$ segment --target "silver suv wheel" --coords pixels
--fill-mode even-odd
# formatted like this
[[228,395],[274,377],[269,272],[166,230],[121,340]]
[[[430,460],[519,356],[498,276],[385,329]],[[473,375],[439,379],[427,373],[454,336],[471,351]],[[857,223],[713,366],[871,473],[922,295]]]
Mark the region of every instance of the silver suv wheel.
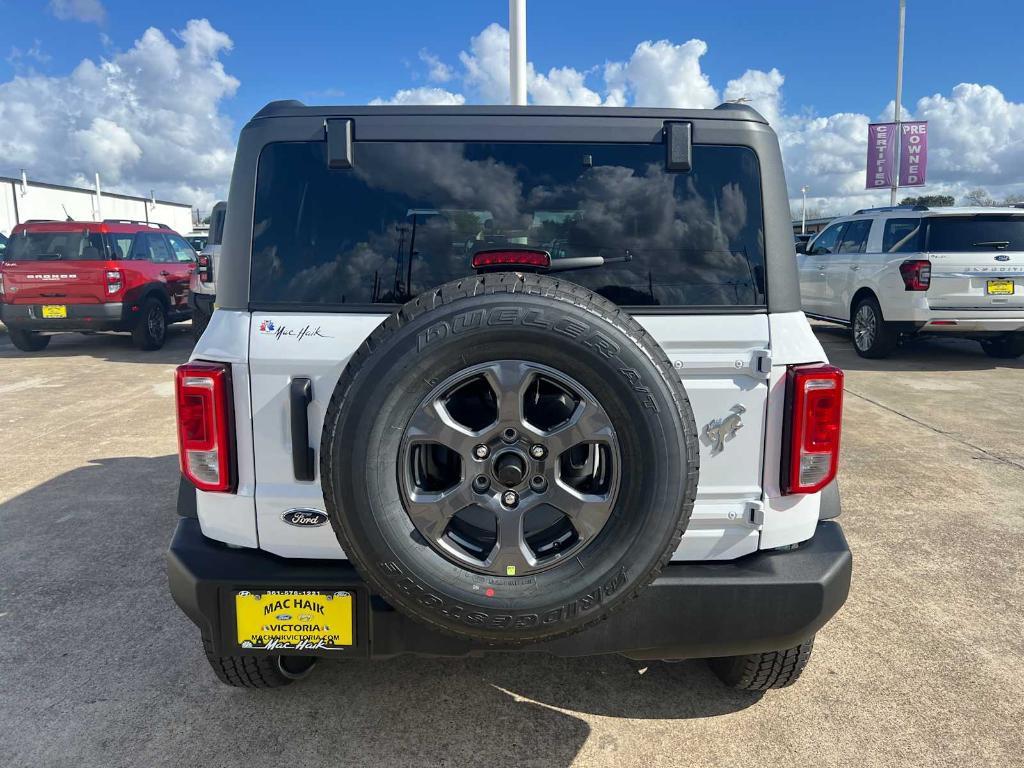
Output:
[[517,360],[501,360],[467,368],[446,379],[420,403],[405,431],[400,452],[400,479],[404,505],[415,527],[433,549],[466,568],[497,576],[519,576],[537,572],[582,552],[602,531],[615,505],[621,467],[619,443],[609,417],[602,406],[578,381],[548,366]]

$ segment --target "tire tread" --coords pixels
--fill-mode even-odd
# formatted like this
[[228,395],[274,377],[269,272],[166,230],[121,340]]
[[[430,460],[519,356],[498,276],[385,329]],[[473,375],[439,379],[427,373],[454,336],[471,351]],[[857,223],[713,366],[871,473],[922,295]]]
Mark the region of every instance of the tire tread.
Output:
[[738,690],[759,691],[786,687],[793,684],[800,676],[809,661],[813,647],[814,637],[798,645],[787,649],[711,660],[712,668],[727,685]]

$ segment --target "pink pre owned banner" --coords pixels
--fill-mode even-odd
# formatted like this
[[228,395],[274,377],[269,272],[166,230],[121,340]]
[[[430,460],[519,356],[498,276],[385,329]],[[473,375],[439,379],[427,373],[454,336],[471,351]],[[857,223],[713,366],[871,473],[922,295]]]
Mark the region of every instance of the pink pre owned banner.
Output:
[[928,140],[927,121],[901,122],[898,140],[895,123],[870,124],[869,128],[866,175],[866,189],[887,189],[892,187],[895,168],[896,144],[899,140],[899,186],[923,186],[926,180]]

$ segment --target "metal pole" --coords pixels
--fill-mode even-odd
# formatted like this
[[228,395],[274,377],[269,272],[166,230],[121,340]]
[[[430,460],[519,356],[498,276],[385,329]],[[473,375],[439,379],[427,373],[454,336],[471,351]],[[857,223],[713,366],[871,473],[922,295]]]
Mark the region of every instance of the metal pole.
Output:
[[809,189],[807,185],[801,187],[803,199],[802,215],[801,234],[806,234],[806,194]]
[[99,222],[103,220],[101,205],[101,191],[100,176],[98,172],[95,175],[96,205],[96,217]]
[[896,206],[899,181],[901,131],[901,108],[903,69],[905,22],[906,0],[899,0],[899,25],[896,97],[894,109],[895,132],[894,159],[890,206]]
[[526,0],[509,0],[510,67],[510,93],[512,105],[527,105],[526,46]]

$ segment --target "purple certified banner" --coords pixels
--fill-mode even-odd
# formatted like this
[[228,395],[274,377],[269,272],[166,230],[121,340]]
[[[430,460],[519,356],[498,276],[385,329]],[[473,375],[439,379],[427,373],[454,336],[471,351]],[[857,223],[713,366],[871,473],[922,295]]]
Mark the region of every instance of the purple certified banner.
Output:
[[926,176],[928,143],[927,122],[923,121],[901,123],[899,186],[921,186],[925,184]]
[[896,132],[894,123],[885,123],[881,124],[870,124],[867,156],[866,189],[872,189],[891,188],[893,180],[895,137]]

